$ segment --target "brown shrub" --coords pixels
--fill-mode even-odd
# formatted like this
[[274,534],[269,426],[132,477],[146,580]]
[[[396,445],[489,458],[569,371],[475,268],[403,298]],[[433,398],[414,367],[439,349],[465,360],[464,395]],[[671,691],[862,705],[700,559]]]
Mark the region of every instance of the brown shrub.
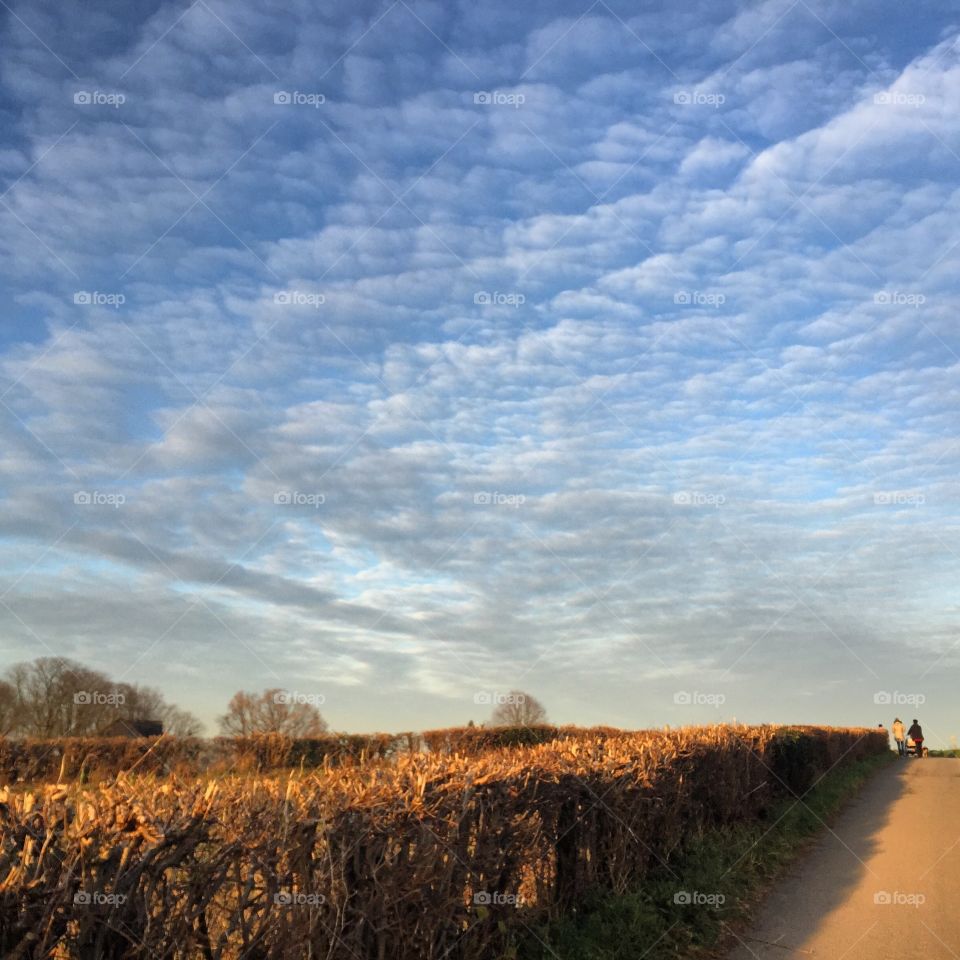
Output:
[[888,750],[886,732],[873,729],[714,727],[661,732],[568,736],[538,746],[499,749],[477,756],[402,753],[392,761],[329,766],[319,773],[281,777],[231,777],[216,781],[124,777],[95,787],[51,786],[36,795],[6,791],[0,809],[0,956],[91,960],[190,958],[283,958],[473,960],[502,954],[520,922],[528,924],[556,914],[595,890],[623,890],[666,862],[678,845],[718,822],[749,821],[774,800],[797,791],[790,779],[797,770],[822,776],[832,766]]
[[316,767],[329,763],[358,762],[385,759],[420,742],[414,734],[331,734],[313,738],[292,738],[275,735],[210,739],[169,737],[111,738],[8,739],[0,737],[0,783],[101,780],[134,771],[142,774],[194,776],[235,772],[267,772],[285,768]]

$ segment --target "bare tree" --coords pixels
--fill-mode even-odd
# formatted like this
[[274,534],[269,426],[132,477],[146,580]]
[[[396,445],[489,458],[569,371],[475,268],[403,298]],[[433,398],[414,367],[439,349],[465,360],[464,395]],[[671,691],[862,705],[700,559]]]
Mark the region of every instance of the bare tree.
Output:
[[19,703],[15,686],[5,680],[0,680],[0,736],[8,736],[16,732],[19,722]]
[[122,719],[133,721],[160,720],[166,733],[174,736],[189,737],[201,735],[203,726],[192,713],[167,702],[161,692],[154,688],[136,685],[120,684],[117,689],[124,695],[124,701],[120,709]]
[[121,713],[124,720],[137,721],[161,719],[161,715],[168,706],[162,694],[154,688],[125,683],[117,684],[117,693],[122,696]]
[[321,735],[327,731],[327,725],[316,706],[311,702],[281,689],[271,688],[259,694],[239,690],[231,699],[226,712],[219,720],[221,733],[228,736],[244,736],[267,733],[278,733],[294,737],[308,737]]
[[547,723],[546,709],[536,698],[529,694],[519,690],[512,690],[496,706],[491,717],[491,725],[496,726],[526,726]]
[[244,691],[239,691],[234,694],[229,703],[225,714],[219,718],[219,726],[222,734],[228,736],[249,736],[258,731],[259,725],[257,699],[255,694]]
[[132,684],[115,682],[103,673],[63,657],[46,657],[13,666],[7,673],[7,681],[0,681],[12,689],[12,718],[4,720],[5,693],[0,686],[0,731],[41,738],[98,735],[117,720],[160,720],[170,732],[190,735],[200,731],[200,724],[192,715],[168,703],[157,689]]
[[171,705],[166,705],[159,717],[163,723],[165,733],[179,737],[199,737],[203,735],[203,725],[195,715],[184,709]]
[[28,736],[49,737],[79,736],[92,734],[118,716],[116,709],[118,698],[115,686],[106,675],[63,657],[46,657],[15,665],[8,673],[9,681],[16,690],[18,730]]

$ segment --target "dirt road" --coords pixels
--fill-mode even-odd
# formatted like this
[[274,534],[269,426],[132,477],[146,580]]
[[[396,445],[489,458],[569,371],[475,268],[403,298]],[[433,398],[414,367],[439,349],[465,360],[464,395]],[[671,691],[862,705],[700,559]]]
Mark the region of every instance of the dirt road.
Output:
[[833,960],[960,960],[960,759],[905,759],[880,772],[802,860],[782,880],[763,905],[753,928],[742,934],[728,960],[786,960],[808,956]]

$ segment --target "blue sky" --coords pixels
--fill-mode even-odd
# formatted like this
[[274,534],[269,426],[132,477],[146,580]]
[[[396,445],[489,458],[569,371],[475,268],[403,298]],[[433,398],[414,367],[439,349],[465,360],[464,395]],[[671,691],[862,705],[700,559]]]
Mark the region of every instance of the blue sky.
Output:
[[412,2],[260,5],[199,1],[123,5],[22,3],[3,7],[0,37],[0,271],[5,307],[0,328],[1,664],[53,653],[74,657],[129,681],[151,683],[210,723],[235,690],[279,686],[321,699],[335,729],[414,729],[486,718],[485,697],[519,686],[540,696],[555,721],[643,726],[725,719],[862,723],[919,715],[937,742],[960,733],[953,697],[957,665],[957,290],[960,147],[960,21],[949,5],[859,2],[657,3],[442,4]]

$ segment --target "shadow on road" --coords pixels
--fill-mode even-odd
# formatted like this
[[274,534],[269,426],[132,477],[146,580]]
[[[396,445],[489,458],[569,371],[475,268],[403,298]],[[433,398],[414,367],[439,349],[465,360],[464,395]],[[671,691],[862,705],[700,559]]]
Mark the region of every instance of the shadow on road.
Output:
[[[737,936],[739,943],[729,956],[729,960],[763,960],[767,958],[811,955],[822,956],[817,936],[836,914],[849,909],[849,901],[867,888],[881,890],[881,878],[873,876],[872,862],[883,847],[893,811],[904,796],[911,791],[911,765],[933,762],[925,760],[904,760],[882,769],[844,809],[835,822],[828,825],[807,853],[791,867],[763,902],[757,921],[750,930]],[[853,960],[855,953],[844,959]]]

